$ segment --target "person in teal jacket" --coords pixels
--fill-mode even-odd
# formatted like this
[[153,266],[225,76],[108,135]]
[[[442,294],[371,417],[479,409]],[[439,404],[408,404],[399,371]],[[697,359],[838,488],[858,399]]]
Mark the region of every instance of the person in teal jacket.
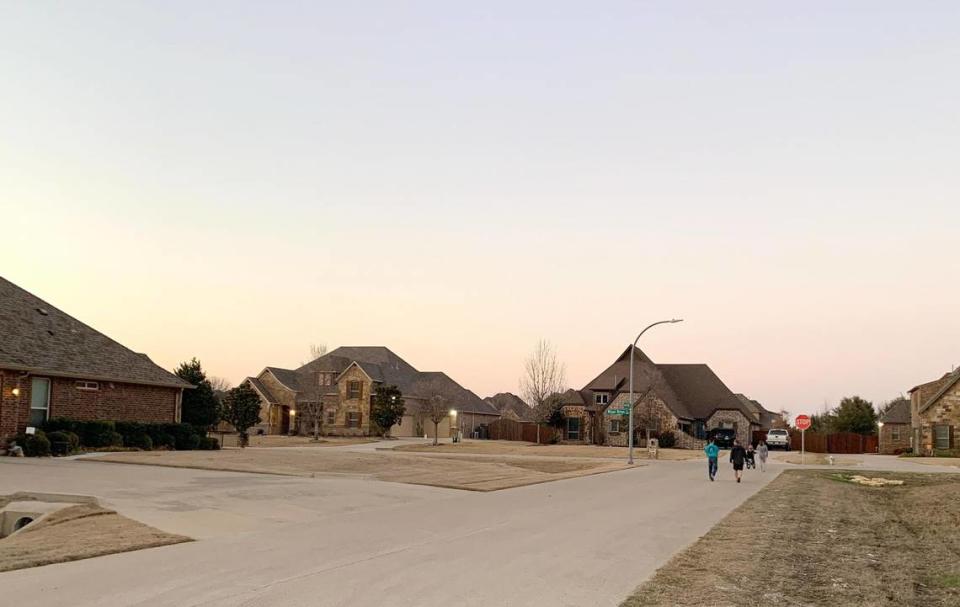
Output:
[[719,447],[714,443],[713,439],[710,439],[704,450],[708,460],[708,474],[711,481],[714,481],[716,477],[718,469],[718,465]]

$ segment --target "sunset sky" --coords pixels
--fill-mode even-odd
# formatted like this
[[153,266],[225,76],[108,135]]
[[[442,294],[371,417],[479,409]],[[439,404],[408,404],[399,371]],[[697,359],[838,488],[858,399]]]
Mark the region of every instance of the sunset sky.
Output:
[[745,393],[772,409],[812,413],[850,393],[883,402],[960,364],[960,283],[953,272],[960,252],[960,3],[944,2],[718,2],[155,2],[56,3],[32,0],[4,3],[0,24],[0,274],[167,368],[196,355],[211,374],[237,382],[268,365],[294,367],[307,358],[309,345],[386,345],[420,370],[442,370],[481,396],[517,389],[524,359],[542,337],[553,341],[567,367],[568,384],[579,388],[607,366],[648,322],[676,316],[686,322],[652,330],[640,345],[657,362],[707,362],[734,391]]

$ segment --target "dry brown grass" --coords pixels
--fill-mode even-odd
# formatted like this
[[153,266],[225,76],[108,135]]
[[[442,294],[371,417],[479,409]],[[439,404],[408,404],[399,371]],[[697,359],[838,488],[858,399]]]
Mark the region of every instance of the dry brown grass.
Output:
[[92,504],[85,504],[64,508],[25,528],[21,532],[0,540],[0,571],[8,571],[99,556],[191,541],[190,538],[166,533],[122,516],[111,510]]
[[[459,443],[444,443],[435,446],[428,443],[413,445],[403,445],[393,448],[386,446],[382,448],[403,452],[448,453],[513,456],[543,456],[577,458],[627,459],[629,450],[625,447],[612,447],[593,445],[545,445],[516,441],[466,441]],[[677,460],[700,459],[705,457],[701,451],[676,449],[659,449],[659,460]],[[648,458],[646,449],[635,448],[635,458],[643,460]]]
[[[374,442],[378,439],[359,437],[355,438],[349,437],[325,437],[318,441],[314,441],[312,437],[302,436],[270,435],[251,435],[249,441],[249,448],[299,447],[320,447],[341,446]],[[222,447],[239,447],[239,437],[235,434],[223,434],[221,443]],[[221,440],[221,435],[216,432],[209,435]]]
[[960,467],[960,458],[938,457],[912,457],[906,460],[912,463],[916,463],[928,465],[943,466],[949,466]]
[[904,480],[903,486],[865,487],[847,481],[854,472],[825,470],[795,470],[784,473],[722,521],[695,544],[677,555],[623,603],[623,607],[776,605],[822,607],[841,605],[855,607],[880,606],[935,607],[960,605],[960,475],[883,473],[883,477]]
[[491,457],[429,456],[417,454],[358,453],[330,450],[297,450],[238,449],[221,451],[146,452],[117,454],[86,461],[127,463],[302,476],[318,476],[343,474],[368,477],[377,480],[481,491],[490,491],[622,469],[626,467],[624,463],[583,460],[569,462],[546,459],[532,460],[527,458]]
[[[805,465],[830,465],[829,454],[811,453],[807,453],[803,455],[802,462]],[[863,460],[851,457],[840,455],[834,455],[834,465],[839,466],[851,466],[860,464]],[[801,456],[798,452],[781,458],[781,461],[792,464],[801,464]]]

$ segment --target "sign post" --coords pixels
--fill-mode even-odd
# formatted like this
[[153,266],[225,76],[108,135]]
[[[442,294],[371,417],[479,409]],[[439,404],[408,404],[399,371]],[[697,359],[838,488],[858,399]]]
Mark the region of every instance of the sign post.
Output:
[[795,420],[795,425],[801,432],[801,465],[804,465],[805,447],[805,431],[811,427],[811,420],[809,416],[805,415],[798,415]]

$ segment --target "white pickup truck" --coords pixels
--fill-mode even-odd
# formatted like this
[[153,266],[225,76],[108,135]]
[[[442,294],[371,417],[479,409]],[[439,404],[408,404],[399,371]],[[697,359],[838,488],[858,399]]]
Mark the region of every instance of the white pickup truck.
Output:
[[789,451],[790,449],[790,436],[788,431],[784,429],[770,429],[767,434],[765,441],[769,449],[780,448]]

